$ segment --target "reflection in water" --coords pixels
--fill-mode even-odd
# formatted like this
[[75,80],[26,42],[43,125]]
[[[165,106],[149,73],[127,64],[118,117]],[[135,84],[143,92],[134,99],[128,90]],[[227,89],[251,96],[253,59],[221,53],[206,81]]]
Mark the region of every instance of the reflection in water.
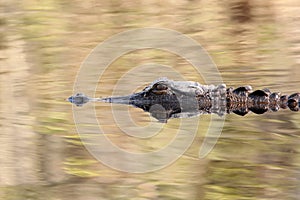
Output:
[[[79,137],[76,133],[69,104],[63,101],[65,96],[72,93],[71,89],[78,69],[82,61],[96,45],[112,35],[129,29],[147,27],[159,27],[173,29],[189,36],[203,45],[217,64],[225,83],[229,83],[234,87],[250,84],[255,88],[267,87],[272,91],[283,91],[290,93],[299,90],[299,39],[300,5],[294,0],[263,1],[245,0],[233,0],[228,3],[213,0],[173,1],[93,1],[60,1],[54,0],[36,1],[30,0],[21,2],[14,0],[1,3],[0,30],[0,125],[1,129],[0,176],[0,199],[176,199],[298,199],[300,183],[299,174],[299,113],[286,112],[268,113],[264,115],[249,115],[245,118],[227,114],[222,135],[214,149],[205,159],[198,159],[197,155],[210,121],[209,116],[200,116],[197,136],[190,148],[179,160],[164,169],[149,174],[128,174],[115,171],[99,163],[85,150]],[[88,89],[99,83],[97,94],[105,96],[113,96],[114,87],[123,74],[130,73],[131,68],[148,63],[157,63],[172,66],[166,70],[176,70],[185,79],[204,83],[203,78],[184,59],[166,52],[147,50],[124,55],[109,66],[98,83],[90,82],[83,86]],[[114,144],[135,152],[154,151],[168,144],[176,134],[180,121],[193,125],[190,119],[171,119],[154,137],[143,139],[127,136],[113,119],[110,104],[100,105],[96,107],[98,119],[103,129]],[[161,76],[167,76],[173,79],[177,78],[162,72],[163,68],[135,74],[135,83],[143,83]],[[154,127],[144,112],[135,109],[130,111],[134,125]],[[124,94],[133,94],[131,79]],[[97,72],[97,68],[87,74],[92,80]],[[157,161],[154,157],[151,162],[154,166]],[[193,130],[187,129],[183,130],[188,134]],[[86,123],[81,126],[97,126]]]

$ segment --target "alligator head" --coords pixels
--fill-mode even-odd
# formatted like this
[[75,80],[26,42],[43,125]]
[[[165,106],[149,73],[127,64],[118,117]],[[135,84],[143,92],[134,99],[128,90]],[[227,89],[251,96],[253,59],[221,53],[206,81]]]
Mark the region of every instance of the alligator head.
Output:
[[[151,113],[151,115],[160,121],[165,121],[171,117],[181,117],[177,115],[185,115],[187,112],[191,115],[198,115],[201,107],[206,108],[211,107],[210,92],[216,87],[214,86],[200,85],[199,83],[190,81],[176,81],[170,80],[166,78],[162,78],[153,82],[142,90],[141,92],[134,93],[130,95],[114,97],[100,98],[90,98],[80,93],[70,97],[67,100],[75,105],[80,106],[90,101],[100,101],[109,103],[126,104],[132,105],[139,108]],[[227,87],[223,84],[224,90]],[[201,96],[201,102],[198,101]]]
[[[190,81],[176,81],[170,80],[166,78],[162,78],[153,82],[142,90],[141,92],[135,93],[131,95],[126,96],[114,97],[103,98],[102,101],[110,103],[129,104],[142,109],[145,111],[150,112],[151,115],[160,121],[164,122],[168,119],[172,117],[179,117],[188,113],[191,115],[198,115],[200,110],[198,106],[206,106],[210,103],[209,98],[209,91],[216,87],[214,85],[208,86],[200,85],[199,83]],[[203,97],[200,105],[199,103],[199,97]]]

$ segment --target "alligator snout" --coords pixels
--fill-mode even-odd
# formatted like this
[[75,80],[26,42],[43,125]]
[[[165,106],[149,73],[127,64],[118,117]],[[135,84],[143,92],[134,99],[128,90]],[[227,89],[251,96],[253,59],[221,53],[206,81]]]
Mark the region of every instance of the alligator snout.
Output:
[[82,93],[78,93],[74,95],[69,97],[69,98],[66,99],[66,101],[68,101],[76,105],[77,106],[81,106],[86,103],[90,101],[90,98],[85,95]]

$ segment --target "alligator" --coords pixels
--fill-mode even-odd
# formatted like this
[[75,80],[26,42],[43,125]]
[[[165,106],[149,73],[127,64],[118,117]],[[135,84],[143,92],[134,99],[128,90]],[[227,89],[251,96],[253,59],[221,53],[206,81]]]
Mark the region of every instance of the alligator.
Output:
[[250,111],[256,114],[262,114],[268,111],[277,112],[280,108],[284,109],[288,108],[293,111],[298,111],[300,104],[300,93],[295,93],[289,96],[287,95],[282,95],[278,92],[272,92],[268,89],[257,90],[253,91],[251,85],[243,86],[235,89],[231,87],[227,88],[225,84],[215,85],[202,85],[197,82],[189,81],[175,81],[164,78],[160,78],[146,87],[140,92],[125,96],[110,97],[102,98],[92,98],[80,93],[71,96],[66,100],[78,106],[81,106],[89,102],[101,102],[123,104],[131,105],[142,109],[147,112],[149,112],[155,118],[162,122],[166,122],[170,118],[184,118],[196,116],[202,114],[209,114],[213,113],[221,116],[232,113],[243,116],[250,112]]

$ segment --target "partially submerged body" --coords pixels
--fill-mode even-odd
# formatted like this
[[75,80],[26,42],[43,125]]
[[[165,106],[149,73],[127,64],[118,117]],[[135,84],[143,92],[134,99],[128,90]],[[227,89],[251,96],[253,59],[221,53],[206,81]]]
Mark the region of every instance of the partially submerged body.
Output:
[[166,78],[162,78],[155,81],[145,88],[140,92],[125,96],[101,98],[91,98],[81,93],[78,93],[68,98],[68,101],[78,106],[81,106],[88,102],[102,102],[132,105],[151,113],[151,115],[161,121],[165,121],[170,118],[176,118],[189,117],[197,115],[214,113],[221,116],[227,113],[233,113],[244,116],[250,111],[259,114],[265,113],[269,110],[273,111],[277,111],[281,108],[284,109],[289,108],[293,111],[298,111],[299,107],[300,93],[295,93],[289,96],[278,93],[271,93],[268,89],[252,91],[251,86],[245,86],[234,89],[232,88],[226,88],[226,84],[216,85],[202,85],[196,82],[188,81],[174,81]]

